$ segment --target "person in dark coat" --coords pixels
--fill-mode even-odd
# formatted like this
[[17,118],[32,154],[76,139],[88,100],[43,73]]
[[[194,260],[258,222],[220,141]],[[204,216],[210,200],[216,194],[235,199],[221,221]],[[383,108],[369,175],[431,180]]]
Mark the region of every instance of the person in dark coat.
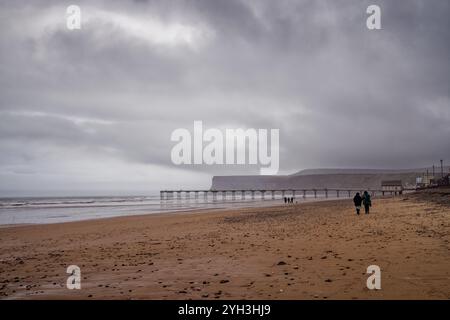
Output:
[[356,210],[357,215],[361,214],[360,213],[361,206],[362,200],[362,199],[359,192],[357,192],[353,199]]
[[369,209],[371,206],[371,199],[370,194],[366,191],[365,190],[362,199],[363,204],[365,209],[365,214],[369,214]]

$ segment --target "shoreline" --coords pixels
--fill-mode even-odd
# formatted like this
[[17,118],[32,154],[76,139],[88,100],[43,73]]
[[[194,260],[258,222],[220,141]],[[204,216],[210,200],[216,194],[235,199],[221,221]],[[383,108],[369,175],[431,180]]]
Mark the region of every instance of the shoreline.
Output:
[[[268,208],[282,206],[287,206],[288,204],[282,203],[282,199],[269,199],[265,200],[248,202],[234,202],[231,200],[227,202],[221,202],[215,207],[191,208],[178,209],[159,211],[128,213],[115,216],[93,217],[77,220],[63,221],[36,223],[0,223],[0,229],[12,227],[25,226],[50,225],[65,223],[70,223],[110,219],[131,217],[140,216],[157,216],[161,215],[184,214],[209,211],[214,212],[219,211],[238,210],[250,208]],[[314,202],[348,200],[351,198],[332,198],[334,197],[325,198],[319,197],[321,198],[309,198],[300,200],[296,203],[289,205],[297,205]],[[380,197],[382,196],[376,198],[385,198],[388,196]]]
[[108,217],[95,218],[73,221],[44,223],[12,224],[0,224],[0,230],[2,229],[26,227],[69,225],[79,223],[99,222],[103,221],[108,222],[109,219],[112,222],[117,222],[120,220],[127,220],[130,218],[142,219],[147,217],[162,218],[170,216],[183,215],[213,215],[216,213],[245,213],[247,209],[253,211],[256,209],[280,209],[290,206],[300,206],[298,205],[313,203],[327,201],[347,201],[350,199],[322,199],[320,200],[315,200],[292,204],[277,204],[239,207],[231,208],[227,207],[213,208],[205,208],[185,209],[173,211],[145,213]]
[[[410,194],[393,198],[375,198],[371,214],[356,216],[351,199],[321,201],[277,206],[211,210],[128,216],[52,224],[31,225],[0,228],[0,299],[450,299],[450,192],[444,195]],[[382,290],[366,289],[366,267],[374,264],[379,265],[382,273]],[[82,290],[68,290],[65,286],[67,279],[66,268],[70,265],[79,265],[82,275]]]

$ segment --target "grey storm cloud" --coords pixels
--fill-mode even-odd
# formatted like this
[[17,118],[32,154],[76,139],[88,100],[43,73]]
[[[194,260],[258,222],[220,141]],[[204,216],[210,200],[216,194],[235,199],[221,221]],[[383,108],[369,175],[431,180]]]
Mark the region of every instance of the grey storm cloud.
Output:
[[[174,166],[170,159],[170,133],[179,127],[192,130],[193,120],[202,120],[205,127],[230,128],[280,128],[280,173],[291,173],[304,168],[324,167],[393,168],[424,166],[441,158],[450,159],[450,125],[449,2],[445,0],[359,1],[306,0],[291,1],[219,0],[175,1],[78,1],[82,14],[82,30],[69,31],[65,25],[65,5],[59,1],[3,1],[0,5],[0,190],[67,189],[110,189],[112,184],[123,190],[146,190],[190,184],[207,186],[213,174],[255,174],[259,172],[256,166]],[[366,7],[371,4],[380,5],[382,30],[366,29]]]

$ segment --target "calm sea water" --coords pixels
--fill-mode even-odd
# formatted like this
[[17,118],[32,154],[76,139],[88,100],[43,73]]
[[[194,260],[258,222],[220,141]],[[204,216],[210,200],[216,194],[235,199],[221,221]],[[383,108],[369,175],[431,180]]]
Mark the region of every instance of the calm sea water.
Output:
[[210,196],[206,200],[200,195],[197,200],[192,196],[188,198],[165,200],[160,200],[159,194],[147,196],[101,197],[56,197],[0,198],[0,225],[23,224],[42,224],[75,221],[111,217],[170,212],[211,208],[235,208],[257,206],[261,206],[273,204],[281,204],[282,200],[260,199],[240,199],[237,197],[234,199],[229,195],[223,199],[219,195],[215,201]]

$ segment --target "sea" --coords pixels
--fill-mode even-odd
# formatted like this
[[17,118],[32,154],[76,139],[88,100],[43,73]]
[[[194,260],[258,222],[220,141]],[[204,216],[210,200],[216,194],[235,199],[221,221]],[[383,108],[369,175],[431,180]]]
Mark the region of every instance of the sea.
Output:
[[219,195],[214,200],[212,196],[205,198],[200,194],[198,198],[183,196],[179,199],[175,198],[166,200],[161,200],[159,193],[145,196],[107,196],[85,197],[18,197],[0,198],[0,225],[35,224],[44,224],[77,221],[112,217],[162,213],[174,213],[182,211],[194,211],[202,209],[220,209],[254,207],[280,204],[285,203],[280,199],[273,200],[269,197],[262,199],[258,197],[252,199],[248,196],[244,199],[237,196],[233,198],[230,194],[223,197]]

